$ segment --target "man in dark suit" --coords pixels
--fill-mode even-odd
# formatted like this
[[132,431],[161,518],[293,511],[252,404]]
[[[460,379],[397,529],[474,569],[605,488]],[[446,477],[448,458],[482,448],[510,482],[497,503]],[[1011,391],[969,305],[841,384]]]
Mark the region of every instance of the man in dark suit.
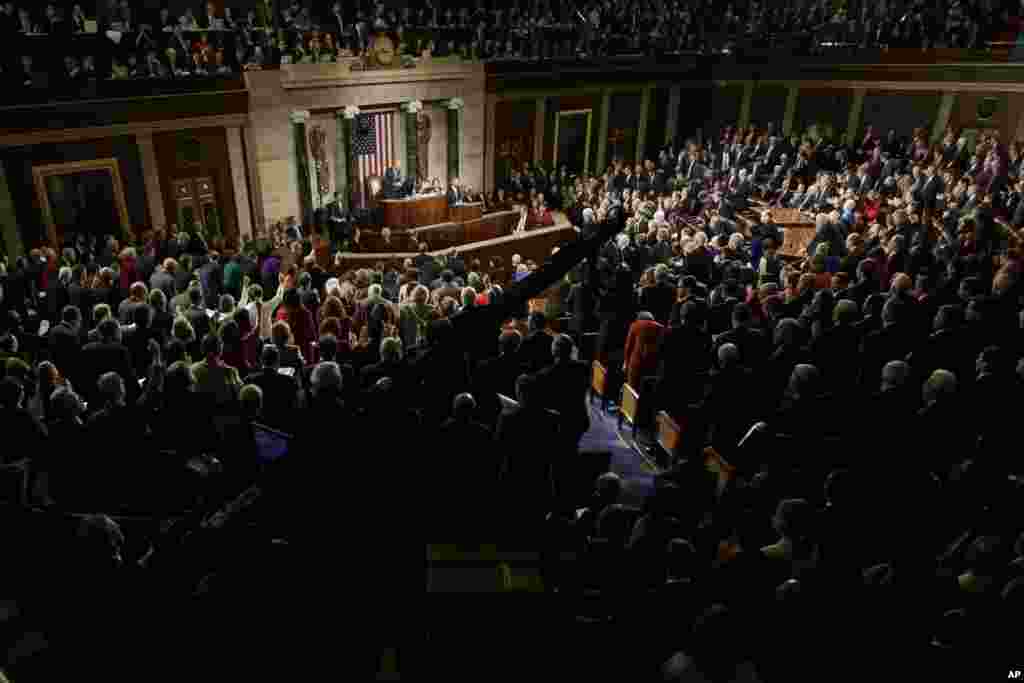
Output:
[[129,402],[133,405],[138,393],[137,379],[130,351],[120,340],[121,332],[119,323],[115,319],[109,318],[100,323],[97,328],[101,340],[86,345],[79,355],[81,384],[75,386],[82,391],[82,395],[90,404],[99,398],[98,380],[104,373],[115,372],[124,382]]
[[80,374],[79,353],[81,348],[82,334],[82,317],[78,308],[69,304],[61,311],[61,321],[50,330],[48,340],[50,359],[58,369],[63,376],[71,380],[73,384],[77,384]]
[[543,407],[539,381],[534,375],[521,375],[516,384],[518,406],[502,414],[499,418],[496,430],[496,440],[501,453],[501,465],[499,479],[508,521],[507,532],[514,535],[514,539],[535,539],[537,531],[555,498],[554,469],[556,462],[566,455],[559,447],[559,417]]
[[906,303],[897,298],[890,298],[883,307],[882,316],[883,328],[872,332],[864,338],[861,350],[861,385],[873,386],[885,364],[893,360],[904,360],[913,349],[918,339],[913,321],[907,320],[912,316]]
[[547,322],[545,314],[539,311],[533,311],[528,318],[528,331],[520,346],[519,358],[525,372],[534,373],[548,365],[552,361],[551,350],[552,339],[546,330]]
[[447,191],[447,200],[449,207],[460,203],[464,201],[463,191],[460,185],[458,176],[451,179],[450,185]]
[[925,168],[925,179],[920,192],[921,203],[925,213],[925,218],[928,219],[937,208],[938,197],[945,194],[944,179],[937,173],[934,167],[929,166]]
[[206,307],[214,310],[218,310],[220,296],[223,292],[223,268],[220,262],[219,254],[214,252],[209,255],[209,261],[199,269],[199,276],[203,291],[205,295],[205,301]]
[[499,353],[497,357],[481,361],[476,367],[473,377],[474,392],[479,402],[481,413],[496,419],[501,411],[501,405],[497,394],[514,397],[516,379],[526,371],[519,353],[523,339],[518,331],[511,330],[503,333],[498,339]]
[[668,325],[676,295],[676,289],[670,283],[671,272],[665,264],[659,264],[655,270],[656,282],[654,286],[642,288],[640,295],[640,309],[649,311],[656,321],[664,325]]
[[407,395],[409,387],[409,366],[404,362],[401,342],[395,338],[386,338],[380,344],[380,361],[363,367],[360,372],[360,384],[364,390],[372,388],[381,378],[387,377],[392,380],[392,385],[396,391],[395,396]]
[[199,287],[193,287],[188,291],[189,301],[189,307],[185,312],[185,317],[191,325],[198,341],[209,333],[211,328],[210,319],[206,309],[203,305],[203,290]]
[[[498,476],[501,463],[494,453],[493,436],[488,427],[476,421],[477,403],[473,396],[462,392],[454,398],[451,417],[440,425],[435,441],[437,457],[433,459],[431,489],[437,505],[432,506],[431,533],[460,541],[477,541],[491,531],[491,525],[483,521],[492,517],[495,497],[498,492]],[[452,444],[458,444],[458,449],[451,450]]]
[[712,443],[716,450],[727,458],[731,458],[733,451],[745,432],[750,426],[752,413],[750,400],[751,396],[750,386],[753,375],[752,371],[742,363],[742,352],[734,343],[724,343],[717,350],[718,367],[711,375],[711,387],[706,406],[709,422],[713,425]]
[[555,362],[536,374],[544,407],[557,412],[561,418],[561,430],[565,440],[565,447],[570,451],[577,449],[580,439],[590,426],[590,418],[586,400],[587,391],[590,385],[590,368],[587,363],[573,359],[575,346],[571,338],[565,334],[559,334],[553,340],[551,352]]
[[413,260],[415,266],[419,274],[419,282],[428,286],[437,276],[439,270],[439,266],[435,258],[427,253],[428,247],[427,242],[421,242],[418,247],[419,253]]
[[269,426],[282,431],[290,432],[296,427],[292,422],[299,404],[299,385],[296,378],[282,374],[278,371],[280,366],[280,352],[276,346],[268,344],[262,348],[260,359],[262,368],[246,377],[245,383],[257,386],[262,392],[262,421]]
[[713,343],[717,351],[723,344],[734,344],[739,351],[742,364],[756,370],[768,357],[770,353],[770,342],[763,332],[753,327],[752,311],[748,305],[742,302],[736,304],[732,310],[732,329],[716,336]]

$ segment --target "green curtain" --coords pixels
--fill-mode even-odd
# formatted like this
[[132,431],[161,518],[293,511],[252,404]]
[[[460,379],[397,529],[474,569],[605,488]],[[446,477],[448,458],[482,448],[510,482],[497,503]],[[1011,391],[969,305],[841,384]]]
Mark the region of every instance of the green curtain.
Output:
[[406,148],[406,160],[408,171],[407,175],[412,178],[415,178],[417,187],[426,179],[418,176],[418,145],[417,116],[415,113],[405,112]]
[[337,127],[338,133],[336,143],[335,165],[336,173],[336,190],[340,195],[343,209],[347,211],[350,207],[349,186],[348,188],[350,163],[348,155],[351,148],[350,141],[350,134],[351,122],[345,118],[340,112],[337,116]]
[[449,108],[447,111],[447,125],[448,129],[447,144],[447,169],[449,179],[461,176],[460,161],[460,132],[459,127],[460,115],[460,110],[455,108]]
[[313,224],[313,217],[309,161],[306,143],[306,123],[293,123],[293,135],[295,143],[296,164],[298,177],[299,203],[301,216],[300,217],[302,225],[309,226]]

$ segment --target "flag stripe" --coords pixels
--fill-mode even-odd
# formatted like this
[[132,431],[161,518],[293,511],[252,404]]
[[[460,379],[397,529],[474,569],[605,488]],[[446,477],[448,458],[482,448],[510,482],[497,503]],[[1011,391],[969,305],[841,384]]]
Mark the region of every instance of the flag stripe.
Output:
[[[391,111],[371,112],[362,115],[368,118],[372,130],[367,133],[367,139],[363,140],[357,130],[354,149],[358,159],[359,188],[364,188],[366,179],[371,176],[382,176],[386,170],[394,161],[394,130],[395,112]],[[358,192],[360,205],[365,207],[365,192]]]

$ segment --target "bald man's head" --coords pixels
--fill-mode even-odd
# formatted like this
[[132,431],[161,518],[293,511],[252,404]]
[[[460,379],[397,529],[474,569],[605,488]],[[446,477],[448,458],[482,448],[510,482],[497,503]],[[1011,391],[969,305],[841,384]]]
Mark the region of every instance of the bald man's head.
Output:
[[740,355],[739,348],[734,344],[728,343],[722,345],[718,350],[718,357],[719,363],[722,368],[732,367],[738,365],[740,361]]
[[882,390],[901,387],[905,384],[910,372],[910,367],[905,361],[891,361],[885,365],[882,371]]

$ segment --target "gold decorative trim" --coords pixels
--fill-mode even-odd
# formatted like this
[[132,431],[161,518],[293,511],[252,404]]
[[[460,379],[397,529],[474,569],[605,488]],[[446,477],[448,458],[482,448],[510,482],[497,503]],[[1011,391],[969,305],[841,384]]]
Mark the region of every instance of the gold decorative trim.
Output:
[[115,158],[35,166],[32,170],[35,190],[42,212],[44,224],[47,230],[47,236],[51,246],[55,249],[59,248],[51,203],[45,181],[50,177],[92,171],[108,171],[111,175],[115,203],[124,233],[129,234],[131,229],[119,165]]

